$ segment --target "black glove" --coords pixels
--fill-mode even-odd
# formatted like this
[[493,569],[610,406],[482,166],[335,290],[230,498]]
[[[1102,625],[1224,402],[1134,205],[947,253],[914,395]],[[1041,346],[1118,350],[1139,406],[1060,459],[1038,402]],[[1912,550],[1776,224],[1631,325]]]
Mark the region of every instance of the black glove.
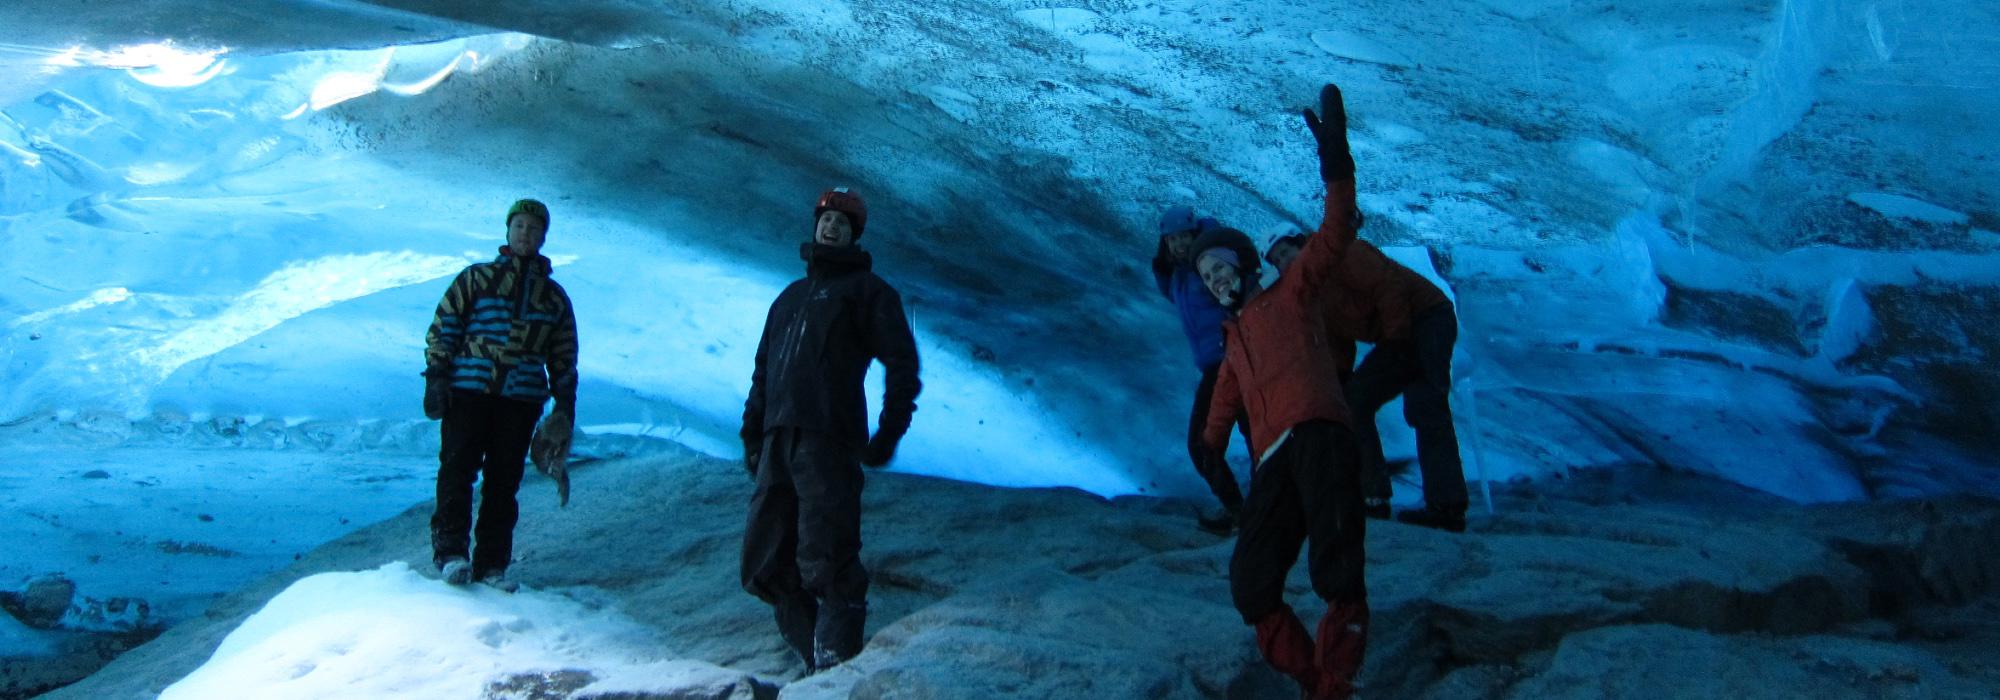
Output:
[[901,437],[879,433],[863,448],[860,460],[863,465],[872,468],[879,468],[884,466],[893,459]]
[[1323,87],[1320,97],[1320,112],[1316,113],[1308,107],[1303,113],[1308,128],[1316,140],[1323,181],[1328,183],[1353,179],[1355,169],[1347,138],[1347,121],[1342,94],[1337,86],[1329,83]]
[[862,450],[860,460],[863,465],[870,467],[882,467],[892,459],[899,443],[910,427],[912,418],[911,414],[905,411],[885,410],[879,419],[876,433]]
[[450,402],[450,381],[448,370],[440,369],[426,370],[423,374],[426,379],[426,387],[423,403],[424,412],[427,418],[433,420],[440,420],[446,415]]
[[756,476],[761,462],[761,443],[745,441],[744,446],[744,463],[749,474],[754,480]]

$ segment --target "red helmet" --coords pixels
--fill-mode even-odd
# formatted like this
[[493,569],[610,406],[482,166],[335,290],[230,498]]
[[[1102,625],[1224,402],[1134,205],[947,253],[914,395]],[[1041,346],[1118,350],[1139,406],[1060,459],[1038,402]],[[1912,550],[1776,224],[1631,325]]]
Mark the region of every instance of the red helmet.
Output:
[[847,187],[837,187],[823,193],[819,198],[813,213],[815,221],[824,212],[828,210],[839,211],[846,215],[852,228],[853,239],[858,241],[865,226],[867,215],[866,207],[862,199],[849,191]]

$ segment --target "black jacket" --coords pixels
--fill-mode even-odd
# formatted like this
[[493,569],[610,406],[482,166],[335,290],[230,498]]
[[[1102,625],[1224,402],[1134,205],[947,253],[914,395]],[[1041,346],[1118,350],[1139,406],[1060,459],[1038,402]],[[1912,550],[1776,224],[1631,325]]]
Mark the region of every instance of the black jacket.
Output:
[[807,275],[786,288],[772,304],[756,355],[751,388],[746,405],[742,435],[746,443],[761,440],[766,430],[785,426],[819,431],[857,446],[868,442],[863,378],[872,359],[885,366],[885,393],[878,436],[897,441],[908,428],[920,388],[918,354],[898,292],[871,271],[871,256],[857,247],[835,247],[806,242],[800,252],[807,265]]

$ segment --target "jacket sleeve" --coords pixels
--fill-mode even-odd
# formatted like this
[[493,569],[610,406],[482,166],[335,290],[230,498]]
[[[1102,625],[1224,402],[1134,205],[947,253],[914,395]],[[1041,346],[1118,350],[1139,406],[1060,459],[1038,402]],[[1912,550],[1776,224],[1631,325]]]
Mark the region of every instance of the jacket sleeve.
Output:
[[[1227,448],[1231,428],[1238,422],[1244,408],[1244,404],[1238,379],[1234,375],[1229,362],[1225,359],[1217,371],[1217,378],[1211,398],[1207,421],[1203,428],[1203,444],[1210,449],[1219,450]],[[1255,449],[1247,444],[1246,448]]]
[[767,313],[767,320],[754,355],[751,385],[746,401],[742,427],[739,436],[745,444],[751,444],[761,440],[765,431],[764,421],[765,415],[765,370],[771,324],[774,318]]
[[1174,300],[1171,289],[1173,276],[1173,267],[1165,237],[1162,237],[1155,255],[1151,262],[1151,267],[1157,288],[1161,295],[1170,301]]
[[565,290],[551,281],[551,285],[560,301],[561,310],[556,329],[551,340],[548,365],[551,393],[554,399],[555,410],[574,416],[576,396],[579,383],[578,364],[579,346],[573,305]]
[[468,267],[457,275],[447,289],[435,311],[433,321],[426,334],[425,364],[425,374],[450,373],[452,361],[462,345],[466,333],[468,304],[472,296],[472,268]]
[[1358,236],[1351,217],[1355,209],[1355,182],[1350,178],[1325,183],[1325,195],[1323,220],[1316,234],[1308,236],[1289,274],[1299,274],[1305,287],[1322,290],[1335,279],[1344,259]]
[[915,401],[921,390],[918,353],[911,328],[899,294],[884,283],[870,304],[869,333],[870,351],[885,368],[885,390],[878,424],[877,437],[898,440],[908,431],[916,407]]

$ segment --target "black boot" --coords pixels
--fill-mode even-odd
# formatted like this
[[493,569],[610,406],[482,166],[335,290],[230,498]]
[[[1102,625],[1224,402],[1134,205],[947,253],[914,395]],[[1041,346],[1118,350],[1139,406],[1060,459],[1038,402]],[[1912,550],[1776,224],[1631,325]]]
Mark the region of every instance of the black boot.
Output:
[[1463,509],[1450,510],[1427,507],[1420,509],[1406,510],[1396,514],[1396,520],[1404,523],[1462,534],[1467,528]]
[[778,603],[774,607],[774,613],[780,633],[788,647],[800,658],[808,675],[816,671],[815,660],[814,639],[819,607],[817,601],[809,595],[801,593]]
[[850,659],[861,652],[867,608],[866,602],[846,603],[825,600],[821,605],[814,637],[814,666],[816,670],[825,670]]
[[1385,498],[1369,498],[1364,500],[1364,516],[1370,519],[1387,520],[1391,517],[1391,507],[1389,501]]

